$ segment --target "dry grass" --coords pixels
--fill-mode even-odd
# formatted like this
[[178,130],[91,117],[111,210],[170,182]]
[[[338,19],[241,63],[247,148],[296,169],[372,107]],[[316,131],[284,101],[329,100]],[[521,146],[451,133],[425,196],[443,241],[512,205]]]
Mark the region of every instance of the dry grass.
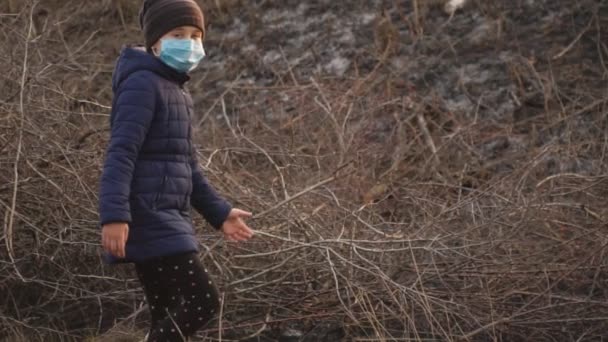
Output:
[[[589,14],[573,34],[550,25],[542,29],[552,60],[523,58],[505,63],[517,87],[512,94],[522,106],[508,117],[496,119],[481,116],[483,104],[480,97],[478,112],[451,112],[432,90],[408,87],[386,67],[387,59],[399,52],[395,24],[387,18],[378,22],[378,55],[371,71],[338,79],[320,76],[300,78],[291,69],[276,75],[280,82],[270,87],[235,82],[222,90],[220,97],[196,99],[201,106],[201,161],[214,185],[234,203],[258,214],[251,222],[258,236],[248,244],[231,245],[206,229],[199,232],[205,247],[200,256],[216,276],[225,297],[222,317],[198,337],[210,340],[271,341],[289,328],[304,332],[306,341],[529,341],[598,340],[608,330],[606,260],[606,237],[608,181],[605,156],[608,145],[605,84],[605,3],[588,1],[566,12]],[[3,234],[0,238],[0,338],[31,341],[54,340],[136,341],[145,325],[145,307],[135,278],[128,267],[109,268],[101,265],[97,221],[97,183],[106,142],[110,72],[120,44],[138,33],[131,23],[137,9],[125,3],[118,12],[115,2],[89,1],[62,7],[58,2],[24,6],[18,13],[0,16],[0,42],[11,49],[0,49],[0,207]],[[209,1],[210,15],[224,21],[239,10],[225,3]],[[522,40],[511,43],[525,50],[539,41],[516,32],[505,32]],[[94,29],[82,23],[93,14],[102,19]],[[415,36],[413,40],[433,45],[434,37]],[[490,15],[503,9],[487,5],[481,9]],[[562,13],[561,21],[575,18]],[[417,36],[433,30],[415,30]]]

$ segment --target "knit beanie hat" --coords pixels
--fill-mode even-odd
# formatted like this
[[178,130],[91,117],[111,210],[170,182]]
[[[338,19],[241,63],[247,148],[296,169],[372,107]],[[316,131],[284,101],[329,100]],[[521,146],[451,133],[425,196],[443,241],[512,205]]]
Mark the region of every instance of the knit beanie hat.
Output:
[[199,28],[205,34],[204,23],[204,16],[202,10],[194,0],[144,0],[139,15],[140,25],[144,33],[145,45],[146,49],[150,51],[151,46],[155,44],[160,38],[168,32],[180,26],[193,26]]

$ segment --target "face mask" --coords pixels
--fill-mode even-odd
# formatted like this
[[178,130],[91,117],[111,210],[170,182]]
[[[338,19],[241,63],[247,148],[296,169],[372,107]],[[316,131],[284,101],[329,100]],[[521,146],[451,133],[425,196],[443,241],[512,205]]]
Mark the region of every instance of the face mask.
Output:
[[174,39],[170,38],[161,40],[161,47],[159,57],[164,63],[180,72],[187,73],[196,68],[201,60],[205,57],[205,52],[201,43],[191,39]]

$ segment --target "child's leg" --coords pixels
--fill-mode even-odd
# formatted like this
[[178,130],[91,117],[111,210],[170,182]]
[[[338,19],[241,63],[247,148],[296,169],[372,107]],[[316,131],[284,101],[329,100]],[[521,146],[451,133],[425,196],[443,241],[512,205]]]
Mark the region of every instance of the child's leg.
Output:
[[162,320],[168,316],[168,312],[178,305],[179,296],[170,285],[162,273],[167,268],[161,258],[156,260],[135,265],[136,272],[145,294],[151,316],[151,330],[154,330]]
[[195,253],[190,253],[168,257],[166,265],[171,272],[170,277],[182,299],[180,305],[171,310],[169,316],[159,323],[149,336],[149,342],[166,341],[183,341],[185,337],[191,336],[213,318],[219,307],[219,297],[216,289],[206,270]]

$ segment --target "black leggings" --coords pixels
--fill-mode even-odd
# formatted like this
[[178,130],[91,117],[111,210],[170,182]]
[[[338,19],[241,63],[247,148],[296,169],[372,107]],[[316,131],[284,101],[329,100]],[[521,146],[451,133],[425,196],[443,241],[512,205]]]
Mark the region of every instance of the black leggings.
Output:
[[218,293],[205,268],[201,263],[196,252],[176,255],[167,256],[136,264],[136,272],[143,287],[151,315],[151,327],[147,341],[153,342],[182,341],[191,336],[213,318],[219,307],[219,300]]

